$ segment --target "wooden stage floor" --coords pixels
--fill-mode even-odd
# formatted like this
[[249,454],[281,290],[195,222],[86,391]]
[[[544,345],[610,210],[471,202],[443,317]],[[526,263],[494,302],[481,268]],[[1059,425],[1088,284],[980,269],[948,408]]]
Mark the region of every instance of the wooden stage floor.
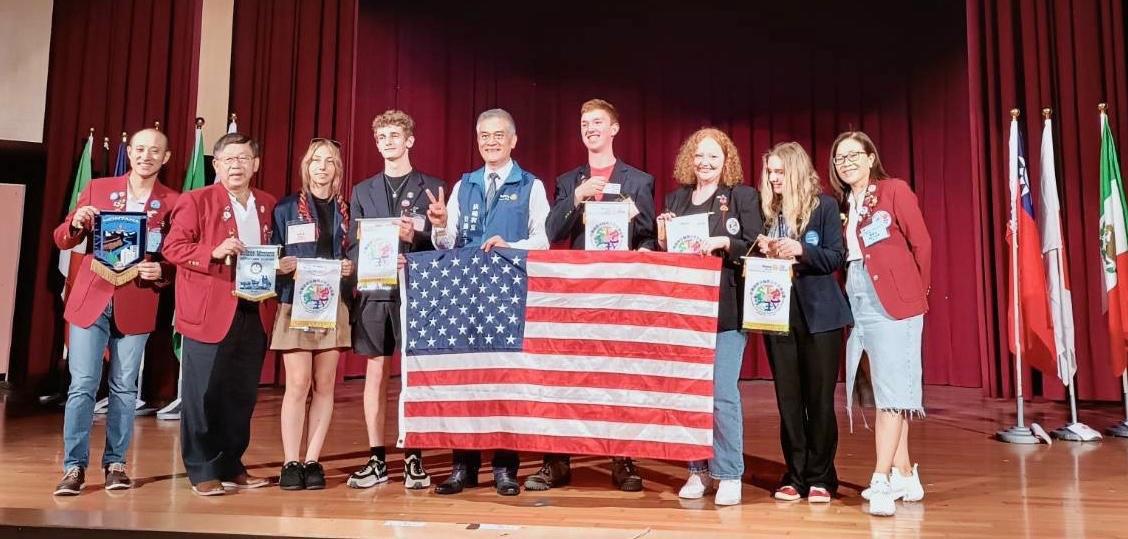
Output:
[[[370,490],[353,490],[344,485],[345,476],[366,458],[361,401],[362,380],[339,385],[336,412],[323,459],[331,483],[325,491],[284,492],[274,487],[206,499],[191,494],[178,455],[178,423],[138,418],[128,469],[138,485],[133,491],[104,492],[100,471],[93,470],[82,496],[58,499],[50,494],[61,473],[61,413],[22,413],[6,404],[0,428],[0,536],[18,535],[19,526],[103,530],[70,536],[108,536],[107,530],[145,530],[144,537],[168,537],[163,532],[270,536],[448,538],[531,537],[601,539],[674,537],[691,538],[740,536],[887,537],[1128,537],[1128,440],[1111,439],[1091,444],[1055,443],[1051,446],[1012,446],[991,440],[993,431],[1013,421],[1013,402],[981,399],[978,389],[926,387],[927,420],[913,422],[912,450],[928,492],[923,503],[899,504],[894,518],[876,518],[863,514],[859,492],[872,473],[872,434],[859,424],[851,435],[844,412],[839,413],[841,435],[837,463],[843,486],[838,499],[828,506],[774,502],[768,495],[782,469],[777,434],[778,422],[771,382],[743,382],[746,432],[744,504],[717,509],[709,500],[682,501],[675,495],[686,474],[678,463],[641,461],[645,491],[625,494],[610,488],[608,459],[582,456],[573,460],[574,483],[566,488],[502,499],[488,486],[450,497],[403,489],[400,453],[391,457],[392,482]],[[281,392],[262,390],[246,462],[256,474],[276,476],[281,463],[278,417]],[[1029,419],[1051,429],[1063,425],[1066,407],[1052,402],[1028,405]],[[1122,407],[1088,407],[1082,419],[1101,430],[1121,417]],[[427,468],[440,480],[449,472],[450,458],[443,450],[426,452]],[[97,420],[92,441],[92,462],[100,462],[104,422]],[[524,454],[521,477],[535,471],[540,457]],[[24,529],[27,536],[52,537],[64,531]]]

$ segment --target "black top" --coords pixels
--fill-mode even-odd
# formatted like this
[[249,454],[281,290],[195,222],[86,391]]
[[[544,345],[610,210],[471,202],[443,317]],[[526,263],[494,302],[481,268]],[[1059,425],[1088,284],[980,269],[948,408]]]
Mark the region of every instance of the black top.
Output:
[[406,174],[406,175],[395,177],[385,175],[385,187],[387,196],[388,212],[388,216],[396,216],[402,214],[400,201],[404,193],[404,187],[411,173]]
[[314,214],[316,218],[318,231],[315,252],[316,258],[322,258],[329,259],[333,258],[333,245],[334,233],[333,229],[336,220],[334,214],[338,212],[336,205],[336,200],[332,198],[324,200],[312,195],[310,197],[316,207]]
[[743,262],[742,257],[748,254],[763,226],[758,192],[750,187],[741,185],[729,187],[719,185],[714,195],[701,205],[692,204],[693,186],[683,186],[667,195],[665,209],[679,216],[712,212],[709,218],[710,236],[728,236],[730,240],[730,250],[722,255],[722,266],[718,315],[718,331],[740,330],[742,326],[742,312]]

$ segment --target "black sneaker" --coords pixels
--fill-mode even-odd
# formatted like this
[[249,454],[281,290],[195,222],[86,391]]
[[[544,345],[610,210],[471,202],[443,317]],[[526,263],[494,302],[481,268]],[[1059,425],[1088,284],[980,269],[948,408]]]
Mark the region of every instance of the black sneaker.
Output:
[[613,484],[622,491],[631,492],[641,491],[643,488],[641,477],[639,476],[633,460],[628,457],[612,459],[612,472],[611,476]]
[[570,481],[570,467],[568,462],[559,460],[552,460],[546,459],[541,468],[535,473],[527,478],[524,484],[527,490],[538,491],[548,490],[555,487],[566,486]]
[[124,463],[113,463],[105,467],[104,471],[105,475],[105,490],[120,490],[132,488],[132,482],[126,473]]
[[352,488],[371,488],[388,480],[386,463],[373,455],[364,466],[350,475],[346,484]]
[[410,489],[423,489],[428,488],[431,484],[431,478],[424,468],[421,457],[416,455],[409,455],[405,458],[404,465],[404,480],[405,488]]
[[54,496],[74,496],[80,493],[85,481],[85,475],[84,468],[77,466],[72,466],[66,470],[64,475],[54,491]]
[[305,475],[306,471],[302,464],[296,461],[290,461],[284,465],[281,471],[279,482],[279,487],[284,490],[301,490],[307,488]]
[[305,463],[305,488],[311,490],[317,490],[324,489],[326,485],[325,480],[324,470],[321,464],[315,461],[309,461]]

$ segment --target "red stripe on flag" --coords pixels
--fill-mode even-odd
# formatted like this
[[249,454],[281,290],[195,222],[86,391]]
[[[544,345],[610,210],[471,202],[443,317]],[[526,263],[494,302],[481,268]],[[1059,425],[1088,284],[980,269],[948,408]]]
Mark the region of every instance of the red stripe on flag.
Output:
[[407,432],[405,436],[404,447],[463,449],[471,450],[504,449],[542,453],[582,454],[608,456],[628,456],[636,458],[647,458],[684,461],[710,459],[713,455],[712,447],[687,444],[640,441],[627,441],[610,439],[500,433],[477,434],[436,433],[432,432],[420,433]]
[[[1052,323],[1038,228],[1031,215],[1021,205],[1017,216],[1019,241],[1017,261],[1011,261],[1018,264],[1020,319],[1020,332],[1023,354],[1022,359],[1025,364],[1038,369],[1047,375],[1056,376],[1057,370],[1055,340]],[[1010,301],[1008,307],[1008,331],[1010,335],[1010,351],[1015,352],[1013,280],[1012,274]],[[1009,239],[1013,242],[1013,234]]]
[[713,425],[712,413],[689,412],[669,409],[587,404],[556,403],[510,400],[492,401],[433,401],[404,403],[404,417],[534,417],[552,419],[561,419],[675,426],[683,426],[689,428],[711,429]]
[[712,396],[713,381],[691,380],[680,378],[633,374],[559,371],[511,368],[507,369],[476,369],[408,372],[407,385],[412,387],[431,386],[489,384],[525,384],[558,387],[577,387],[644,391]]
[[717,322],[715,317],[681,315],[662,312],[610,309],[590,309],[547,307],[526,307],[526,322],[537,322],[599,324],[622,325],[624,332],[634,331],[628,326],[655,327],[710,332],[716,332]]
[[533,338],[525,338],[523,349],[527,353],[542,354],[591,356],[600,356],[677,361],[691,363],[711,364],[714,362],[715,350],[697,347],[677,345],[612,341]]
[[529,292],[558,293],[621,294],[656,296],[671,298],[707,301],[717,301],[719,290],[718,286],[688,284],[646,279],[608,279],[604,280],[586,279],[574,279],[554,277],[534,277],[529,278],[528,286]]
[[670,266],[676,268],[684,268],[720,271],[721,267],[721,261],[720,257],[654,252],[626,251],[589,251],[567,250],[538,250],[528,252],[528,261],[533,262],[583,265],[595,263],[637,263]]

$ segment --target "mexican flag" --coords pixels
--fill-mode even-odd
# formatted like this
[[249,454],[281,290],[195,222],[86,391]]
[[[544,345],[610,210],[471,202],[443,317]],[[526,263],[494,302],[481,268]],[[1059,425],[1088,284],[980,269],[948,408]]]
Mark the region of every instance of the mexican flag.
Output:
[[[91,131],[78,162],[72,189],[67,210],[68,214],[76,208],[80,195],[89,184],[92,178],[92,158],[93,132]],[[86,251],[86,243],[84,242],[71,249],[61,251],[59,256],[58,269],[65,279],[62,295],[64,303],[69,286],[73,281],[73,277],[70,272],[72,266],[77,268],[80,260]]]
[[1104,271],[1105,307],[1108,317],[1111,350],[1110,363],[1114,376],[1120,376],[1126,369],[1126,339],[1128,335],[1128,292],[1124,291],[1128,283],[1128,239],[1125,195],[1118,160],[1116,147],[1106,113],[1102,111],[1100,115],[1102,132],[1100,163],[1100,188],[1101,204],[1100,229],[1101,252]]

